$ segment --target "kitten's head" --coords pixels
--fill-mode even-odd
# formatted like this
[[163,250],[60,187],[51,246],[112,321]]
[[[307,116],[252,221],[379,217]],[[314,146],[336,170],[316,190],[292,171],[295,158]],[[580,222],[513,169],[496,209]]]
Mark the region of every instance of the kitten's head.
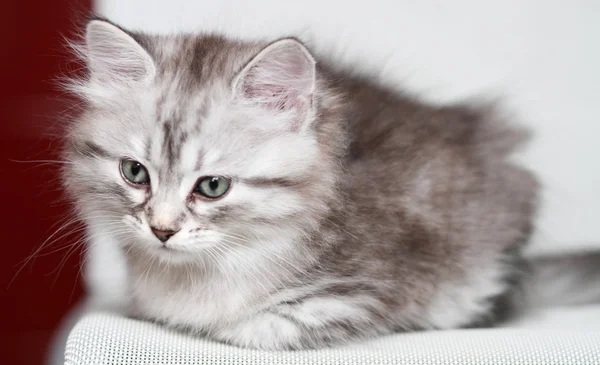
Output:
[[299,41],[286,39],[265,45],[231,41],[217,36],[154,36],[128,32],[106,21],[93,19],[87,26],[84,46],[80,50],[89,68],[88,78],[73,83],[72,87],[86,103],[86,109],[70,131],[65,157],[69,160],[65,173],[66,185],[76,201],[80,214],[91,225],[117,237],[123,243],[172,261],[195,260],[209,247],[256,249],[251,246],[283,244],[317,229],[320,221],[328,212],[330,200],[334,199],[344,136],[336,118],[337,99],[321,80],[313,57]]

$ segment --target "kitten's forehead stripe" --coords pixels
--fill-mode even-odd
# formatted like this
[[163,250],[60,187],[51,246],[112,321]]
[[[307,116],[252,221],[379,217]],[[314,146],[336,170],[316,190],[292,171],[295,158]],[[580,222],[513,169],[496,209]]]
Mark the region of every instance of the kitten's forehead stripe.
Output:
[[174,165],[176,157],[176,152],[175,143],[173,135],[173,131],[172,122],[170,120],[163,122],[163,148],[162,146],[163,155],[167,161],[166,166],[170,167]]
[[189,119],[192,124],[189,128],[191,133],[195,135],[199,135],[202,131],[202,123],[204,119],[206,119],[209,114],[211,103],[210,105],[210,100],[203,98],[199,98],[196,101],[197,105],[195,109],[192,110],[190,114]]

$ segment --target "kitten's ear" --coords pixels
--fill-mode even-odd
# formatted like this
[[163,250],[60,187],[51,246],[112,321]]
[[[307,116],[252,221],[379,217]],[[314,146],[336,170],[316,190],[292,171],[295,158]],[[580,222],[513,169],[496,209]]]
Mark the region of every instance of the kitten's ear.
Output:
[[313,93],[315,86],[315,61],[313,57],[303,44],[293,39],[283,39],[271,44],[264,49],[238,74],[233,84],[235,95],[273,110],[305,109],[311,106]]
[[139,44],[135,41],[133,37],[118,27],[108,22],[100,20],[92,20],[87,24],[85,40],[86,39],[87,58],[92,77],[102,81],[131,82],[137,82],[147,80],[154,76],[155,70],[154,62],[146,50]]

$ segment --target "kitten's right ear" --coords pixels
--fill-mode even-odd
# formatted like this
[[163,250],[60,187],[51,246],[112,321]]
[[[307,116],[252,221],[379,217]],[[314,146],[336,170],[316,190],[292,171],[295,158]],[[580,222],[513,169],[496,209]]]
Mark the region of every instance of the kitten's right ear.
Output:
[[316,79],[316,61],[303,44],[294,39],[282,39],[269,45],[256,55],[244,69],[238,74],[233,83],[234,95],[272,110],[289,110],[304,111],[311,107]]
[[100,81],[125,82],[135,82],[146,81],[155,75],[155,67],[154,62],[146,50],[129,34],[118,27],[106,21],[98,20],[92,20],[87,25],[85,38],[86,44],[87,61],[92,77]]

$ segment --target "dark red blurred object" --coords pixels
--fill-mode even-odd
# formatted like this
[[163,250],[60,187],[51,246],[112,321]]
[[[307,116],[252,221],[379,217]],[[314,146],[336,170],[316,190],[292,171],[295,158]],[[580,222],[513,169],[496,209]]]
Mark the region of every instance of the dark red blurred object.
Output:
[[1,346],[0,362],[4,364],[42,364],[51,339],[62,317],[77,303],[81,296],[81,287],[77,280],[80,257],[80,247],[73,250],[67,260],[63,261],[69,250],[67,244],[75,242],[78,237],[71,235],[58,240],[44,250],[20,272],[16,273],[22,262],[58,228],[56,224],[68,217],[69,207],[62,199],[58,177],[58,165],[29,162],[36,160],[57,160],[60,141],[50,126],[66,122],[61,114],[71,106],[56,86],[56,76],[76,70],[76,65],[69,63],[63,37],[73,37],[77,24],[91,10],[91,0],[4,0],[0,6],[0,34],[2,54],[0,58],[0,109],[1,113],[0,178],[2,235],[0,261],[2,299],[0,304]]

